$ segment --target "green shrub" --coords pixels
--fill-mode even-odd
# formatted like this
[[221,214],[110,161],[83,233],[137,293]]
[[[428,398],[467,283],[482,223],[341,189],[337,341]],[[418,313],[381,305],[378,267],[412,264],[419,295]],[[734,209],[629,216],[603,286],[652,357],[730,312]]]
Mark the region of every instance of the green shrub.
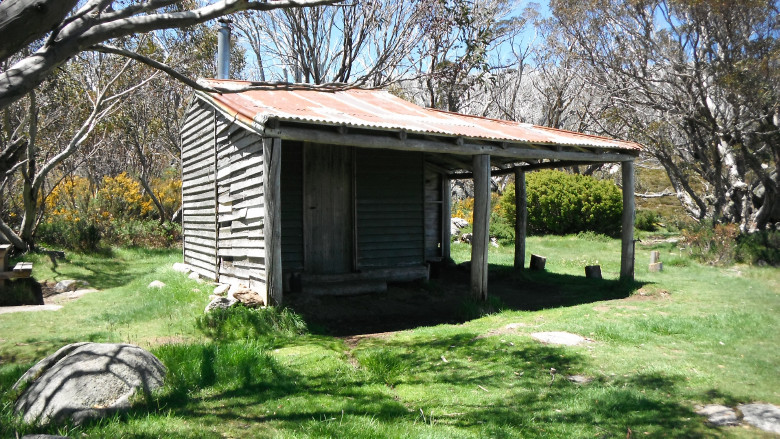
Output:
[[648,210],[637,211],[635,222],[635,227],[639,230],[652,232],[657,230],[658,224],[661,220],[661,216],[657,212]]
[[[620,233],[622,212],[622,194],[618,187],[610,181],[602,181],[586,176],[549,170],[528,173],[527,178],[528,233],[537,235],[550,234],[562,235],[588,231],[615,237]],[[514,224],[516,214],[514,205],[515,191],[513,186],[509,185],[499,201],[498,210],[509,224]]]
[[197,327],[206,335],[215,340],[266,339],[291,337],[308,333],[307,325],[301,316],[286,308],[278,308],[272,307],[256,309],[252,309],[241,306],[236,306],[226,309],[216,309],[198,318],[196,322]]
[[762,262],[773,266],[780,266],[780,231],[762,231],[740,235],[737,239],[736,256],[737,261],[753,264],[761,264]]
[[81,219],[70,220],[61,218],[57,218],[46,222],[41,223],[37,229],[35,235],[37,241],[64,248],[86,252],[93,252],[99,249],[102,238],[102,233],[99,226],[87,220]]
[[495,212],[491,214],[489,231],[490,237],[495,237],[502,245],[511,245],[515,239],[515,233],[514,224],[509,222],[502,216]]

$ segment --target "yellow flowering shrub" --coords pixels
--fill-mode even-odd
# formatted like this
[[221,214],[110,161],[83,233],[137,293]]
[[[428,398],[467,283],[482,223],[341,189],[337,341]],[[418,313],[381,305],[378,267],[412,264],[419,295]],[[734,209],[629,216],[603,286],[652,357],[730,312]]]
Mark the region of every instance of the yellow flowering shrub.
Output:
[[132,218],[141,219],[146,218],[154,208],[153,204],[150,198],[144,195],[142,186],[134,179],[124,172],[114,177],[107,176],[103,178],[102,182],[96,196],[97,201],[101,214],[108,213],[106,219],[116,218],[119,219],[128,219]]

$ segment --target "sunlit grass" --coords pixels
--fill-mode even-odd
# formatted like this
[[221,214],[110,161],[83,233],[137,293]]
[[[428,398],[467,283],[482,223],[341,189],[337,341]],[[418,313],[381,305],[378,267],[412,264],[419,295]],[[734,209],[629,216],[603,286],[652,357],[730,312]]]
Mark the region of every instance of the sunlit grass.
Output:
[[[576,304],[533,311],[508,308],[460,325],[425,327],[376,338],[364,338],[354,346],[332,337],[308,334],[298,317],[288,311],[240,312],[210,323],[200,319],[210,339],[196,328],[210,287],[191,281],[168,267],[181,256],[176,252],[145,253],[134,250],[118,250],[105,262],[98,256],[71,255],[74,264],[60,263],[59,273],[90,273],[104,289],[71,303],[59,312],[0,315],[0,393],[0,433],[33,433],[33,429],[15,424],[9,410],[9,387],[31,362],[70,341],[129,341],[149,347],[170,369],[166,386],[149,401],[141,401],[130,413],[79,427],[51,427],[42,431],[80,437],[216,437],[481,438],[485,437],[574,438],[611,437],[763,437],[753,428],[711,428],[693,411],[695,404],[763,401],[780,404],[780,349],[774,331],[780,324],[780,269],[742,266],[715,268],[695,262],[669,243],[637,247],[637,281],[630,296],[605,301],[593,298],[616,297],[620,253],[620,241],[591,236],[529,237],[528,252],[548,257],[546,273],[524,273],[513,286],[522,294],[523,282],[576,292]],[[542,345],[529,338],[536,331],[570,331],[592,340],[575,348]],[[491,276],[512,276],[513,247],[490,248]],[[648,273],[649,250],[661,250],[664,272]],[[585,265],[600,263],[606,281],[584,280]],[[455,245],[452,252],[457,261],[469,259],[469,246]],[[565,378],[578,373],[594,380],[587,384],[574,384]],[[163,290],[148,290],[145,285],[156,278],[169,285]],[[127,274],[120,281],[98,274],[111,269]]]

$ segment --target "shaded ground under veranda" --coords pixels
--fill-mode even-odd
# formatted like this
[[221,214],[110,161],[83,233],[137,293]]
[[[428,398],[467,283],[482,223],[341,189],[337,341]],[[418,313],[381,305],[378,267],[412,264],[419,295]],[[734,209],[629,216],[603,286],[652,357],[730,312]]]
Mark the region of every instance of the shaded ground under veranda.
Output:
[[459,323],[479,317],[481,313],[502,309],[531,311],[628,297],[641,287],[642,283],[588,279],[583,276],[576,276],[525,270],[517,272],[507,267],[491,264],[489,268],[489,300],[485,302],[476,302],[469,297],[469,285],[470,279],[468,270],[453,265],[440,268],[430,281],[395,284],[389,284],[387,292],[347,296],[317,296],[301,293],[290,293],[285,296],[285,304],[301,315],[314,331],[337,336],[346,336],[394,331],[441,324]]

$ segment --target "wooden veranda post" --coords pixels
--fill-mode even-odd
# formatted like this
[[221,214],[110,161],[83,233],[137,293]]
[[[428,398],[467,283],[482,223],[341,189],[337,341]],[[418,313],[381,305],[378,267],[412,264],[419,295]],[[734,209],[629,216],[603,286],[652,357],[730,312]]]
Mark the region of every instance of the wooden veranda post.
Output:
[[621,264],[620,279],[634,280],[634,225],[635,215],[634,192],[635,179],[634,172],[634,165],[633,160],[622,162],[622,179],[623,185],[622,189],[623,201],[622,227],[621,236]]
[[515,244],[514,267],[517,271],[523,269],[525,264],[525,249],[527,221],[527,204],[525,178],[525,171],[515,168],[515,205],[516,209],[515,230]]
[[266,305],[281,306],[283,298],[282,258],[281,253],[281,192],[280,187],[281,165],[281,138],[263,138],[264,193],[265,215],[264,229],[266,284]]
[[471,260],[471,293],[475,300],[487,300],[488,266],[489,225],[490,205],[490,156],[482,154],[473,156],[474,180],[474,191],[473,228]]

